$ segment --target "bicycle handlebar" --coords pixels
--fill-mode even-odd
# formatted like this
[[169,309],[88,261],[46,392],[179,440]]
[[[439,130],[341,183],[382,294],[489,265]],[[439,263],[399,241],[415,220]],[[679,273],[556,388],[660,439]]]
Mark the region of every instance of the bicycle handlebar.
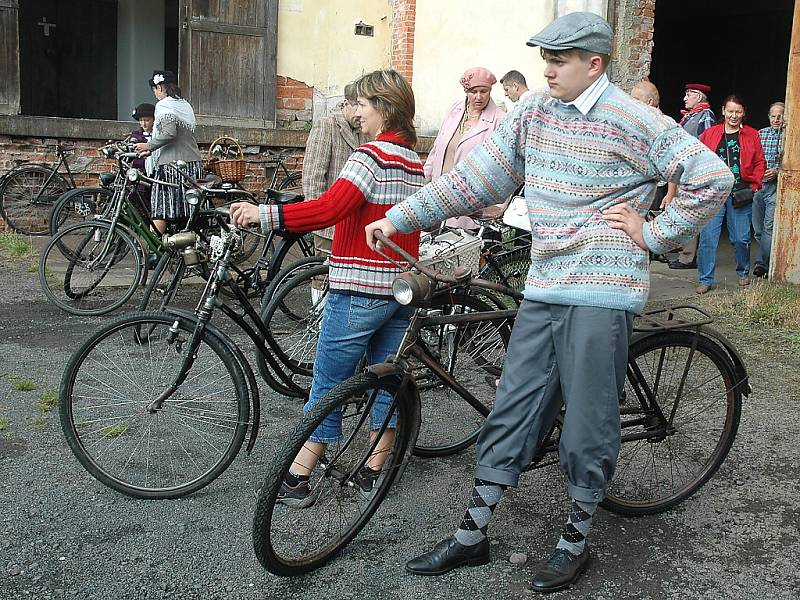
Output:
[[[410,267],[416,269],[426,276],[434,281],[450,285],[468,285],[496,291],[520,300],[524,297],[519,291],[494,282],[470,276],[472,271],[465,267],[458,267],[452,276],[441,273],[423,264],[401,248],[396,244],[380,230],[376,230],[372,233],[377,240],[407,261]],[[376,251],[398,267],[404,268],[390,257],[382,252],[376,246]]]

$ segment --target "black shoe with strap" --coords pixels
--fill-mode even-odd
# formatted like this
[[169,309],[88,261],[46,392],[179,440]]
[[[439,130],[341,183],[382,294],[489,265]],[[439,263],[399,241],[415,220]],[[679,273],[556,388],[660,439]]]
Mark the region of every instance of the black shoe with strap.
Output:
[[410,561],[406,564],[406,570],[412,574],[429,576],[442,575],[462,566],[478,566],[488,564],[490,560],[489,540],[485,539],[476,545],[466,546],[459,543],[453,536],[440,542],[431,550]]
[[697,264],[696,260],[689,263],[685,263],[678,260],[674,260],[668,263],[668,267],[671,269],[697,269]]
[[590,556],[588,544],[586,545],[583,552],[577,556],[564,549],[557,548],[550,557],[547,562],[536,574],[531,583],[530,589],[541,593],[549,593],[565,589],[572,585],[587,568]]

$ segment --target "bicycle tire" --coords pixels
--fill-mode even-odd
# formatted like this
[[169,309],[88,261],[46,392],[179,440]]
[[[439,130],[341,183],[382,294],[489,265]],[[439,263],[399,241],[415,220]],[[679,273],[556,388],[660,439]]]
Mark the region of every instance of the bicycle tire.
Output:
[[18,233],[25,235],[38,236],[45,235],[49,232],[47,220],[51,207],[61,195],[72,188],[59,173],[48,167],[37,165],[29,165],[20,168],[7,175],[0,190],[0,213],[8,226]]
[[50,236],[55,236],[59,230],[75,224],[105,216],[112,204],[113,192],[105,188],[97,187],[81,187],[72,189],[61,195],[49,211],[48,220],[48,228]]
[[[493,408],[496,392],[496,382],[500,376],[510,337],[512,323],[503,319],[424,328],[420,333],[420,340],[448,373],[470,392],[489,411]],[[415,362],[413,366],[422,401],[421,427],[413,451],[414,455],[422,457],[438,457],[452,455],[475,443],[486,418],[482,414],[437,377],[432,371]],[[444,294],[434,297],[429,310],[440,311],[444,314],[492,311],[496,309],[475,296],[459,294]]]
[[[695,338],[695,333],[678,331],[658,334],[640,340],[631,346],[626,391],[621,407],[622,416],[644,417],[645,423],[632,427],[623,427],[622,434],[648,432],[650,437],[622,443],[616,472],[602,506],[612,512],[627,516],[651,515],[663,512],[691,496],[711,478],[725,459],[735,439],[741,413],[742,392],[736,385],[735,370],[725,350],[709,338],[700,336],[690,365],[687,361]],[[673,432],[665,432],[659,421],[638,406],[636,376],[630,364],[633,359],[653,392],[664,415],[668,416],[674,408],[681,377],[686,370],[683,394],[672,422]]]
[[[330,391],[300,422],[269,465],[257,500],[253,523],[253,544],[258,561],[271,573],[282,576],[294,576],[310,572],[326,563],[351,541],[367,524],[384,500],[402,465],[411,438],[414,420],[410,403],[396,397],[399,381],[395,378],[379,378],[372,373],[366,372],[353,376]],[[322,463],[312,472],[311,485],[317,500],[310,508],[292,509],[276,502],[282,481],[298,452],[318,425],[330,414],[342,410],[343,440],[327,445]],[[376,394],[375,390],[382,390],[392,395],[397,417],[395,438],[380,476],[369,494],[365,494],[349,479],[365,462],[370,450],[368,439],[369,419],[366,415]]]
[[299,375],[311,377],[317,342],[328,291],[327,275],[329,265],[323,264],[318,266],[311,266],[294,276],[278,289],[262,311],[261,315],[263,323],[269,334],[265,340],[277,359],[291,371]]
[[297,172],[291,174],[287,176],[278,184],[277,189],[282,190],[298,187],[300,187],[302,179],[302,172]]
[[[301,274],[310,268],[319,266],[325,261],[324,257],[316,256],[302,259],[282,269],[268,287],[264,294],[264,299],[274,298],[287,285],[291,282],[293,277]],[[272,389],[281,394],[292,397],[307,397],[310,386],[310,380],[301,381],[300,389],[304,392],[304,396],[300,396],[299,390],[294,390],[282,384],[280,376],[274,374],[262,352],[256,347],[255,358],[257,367],[262,377]],[[275,341],[269,339],[272,335],[267,326],[267,337],[264,343],[271,349]],[[264,320],[268,303],[262,302],[260,313],[263,323],[268,323]],[[294,373],[290,368],[283,372],[292,380],[304,378],[296,378]],[[285,303],[278,308],[285,309]]]
[[[102,221],[86,221],[61,230],[49,242],[40,256],[39,269],[40,284],[47,298],[61,309],[74,315],[99,315],[108,313],[120,307],[130,299],[146,274],[141,247],[132,235],[118,223],[112,232],[110,223]],[[108,249],[104,250],[105,243],[109,238]]]
[[[101,483],[126,495],[144,499],[176,498],[190,494],[208,485],[228,467],[238,452],[245,437],[249,416],[249,398],[244,375],[238,362],[223,341],[208,331],[204,331],[194,364],[176,394],[167,399],[159,410],[151,414],[146,408],[173,380],[186,356],[194,328],[192,323],[164,313],[146,312],[126,315],[98,329],[72,355],[63,374],[60,389],[60,422],[69,446],[83,467]],[[153,334],[141,341],[136,331],[152,327]]]

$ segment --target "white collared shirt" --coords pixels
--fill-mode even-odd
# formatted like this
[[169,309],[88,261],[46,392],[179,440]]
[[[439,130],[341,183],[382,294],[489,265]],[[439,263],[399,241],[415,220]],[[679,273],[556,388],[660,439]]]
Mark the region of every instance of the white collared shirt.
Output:
[[586,115],[596,103],[600,97],[610,84],[610,81],[605,73],[592,84],[573,101],[564,103],[565,104],[575,106],[582,114]]
[[521,94],[517,101],[517,104],[521,103],[534,92],[533,91],[529,89],[527,90]]

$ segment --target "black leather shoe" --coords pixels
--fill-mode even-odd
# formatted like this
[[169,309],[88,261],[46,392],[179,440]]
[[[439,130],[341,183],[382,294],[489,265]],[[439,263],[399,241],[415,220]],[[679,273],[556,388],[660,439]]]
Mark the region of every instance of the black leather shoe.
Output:
[[543,593],[549,593],[565,589],[572,585],[586,569],[590,558],[588,544],[582,553],[576,556],[565,549],[556,549],[547,562],[536,574],[530,585],[531,590]]
[[767,269],[761,266],[757,266],[753,269],[752,273],[754,277],[759,278],[766,278],[768,272]]
[[674,260],[668,263],[670,269],[697,269],[697,264],[696,260],[689,263],[683,263],[678,260]]
[[490,560],[489,540],[485,539],[478,544],[471,546],[465,546],[456,541],[453,536],[440,542],[430,551],[423,554],[418,557],[407,562],[406,569],[411,574],[432,576],[445,574],[454,569],[464,566],[478,566],[487,564]]

